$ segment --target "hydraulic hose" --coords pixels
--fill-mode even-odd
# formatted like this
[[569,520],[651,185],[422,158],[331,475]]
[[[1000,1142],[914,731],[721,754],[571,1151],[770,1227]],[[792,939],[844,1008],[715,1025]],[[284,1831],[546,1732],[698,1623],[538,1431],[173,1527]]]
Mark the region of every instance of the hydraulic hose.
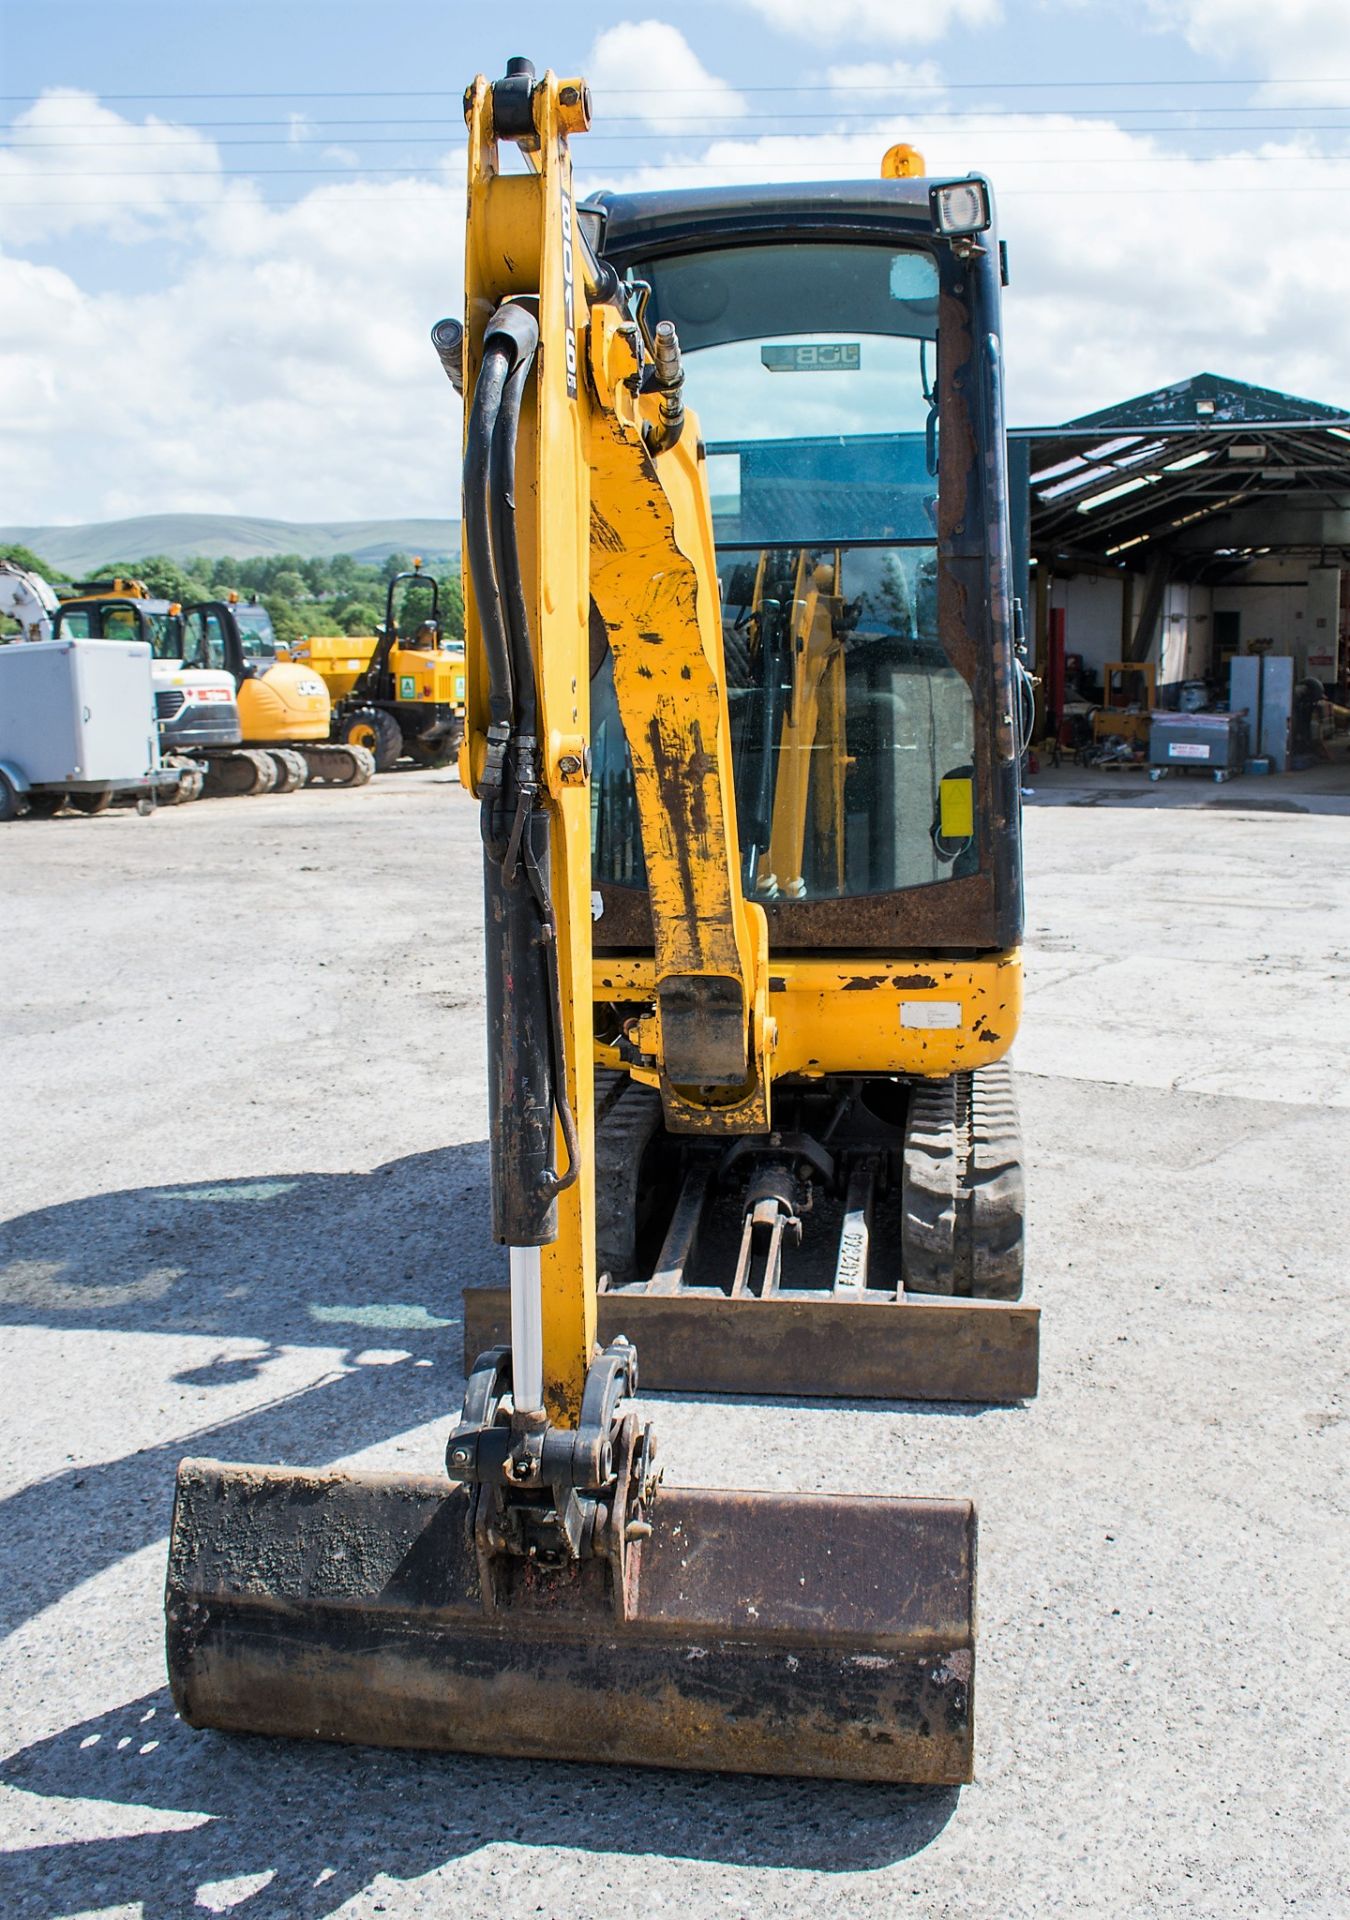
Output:
[[535,316],[517,302],[500,307],[489,330],[489,339],[508,338],[514,356],[504,386],[490,448],[488,492],[491,505],[491,538],[510,655],[514,698],[513,726],[518,735],[537,740],[537,708],[533,654],[517,542],[515,490],[517,437],[523,391],[537,351],[539,331]]
[[464,472],[464,508],[465,542],[482,634],[489,683],[490,749],[496,738],[500,743],[495,759],[496,785],[500,785],[500,762],[514,717],[514,691],[511,656],[492,537],[490,477],[492,444],[511,360],[510,339],[488,339],[473,396],[467,433]]
[[[557,1237],[556,1197],[579,1176],[579,1140],[568,1093],[556,915],[551,898],[551,816],[540,780],[535,664],[519,551],[515,501],[516,451],[523,391],[538,348],[538,320],[521,302],[505,301],[489,322],[470,417],[465,470],[465,536],[488,664],[491,723],[481,793],[485,870],[493,1225],[495,1238],[514,1249],[536,1247]],[[561,1175],[554,1163],[555,1120],[569,1160]]]

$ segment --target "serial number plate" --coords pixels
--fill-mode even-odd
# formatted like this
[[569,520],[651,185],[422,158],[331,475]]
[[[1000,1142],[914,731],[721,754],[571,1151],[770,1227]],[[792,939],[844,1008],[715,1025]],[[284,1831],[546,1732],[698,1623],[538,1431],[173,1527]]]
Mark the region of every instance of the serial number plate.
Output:
[[900,1010],[902,1027],[917,1029],[956,1029],[962,1026],[962,1010],[960,1002],[938,1001],[918,1001],[902,1000]]

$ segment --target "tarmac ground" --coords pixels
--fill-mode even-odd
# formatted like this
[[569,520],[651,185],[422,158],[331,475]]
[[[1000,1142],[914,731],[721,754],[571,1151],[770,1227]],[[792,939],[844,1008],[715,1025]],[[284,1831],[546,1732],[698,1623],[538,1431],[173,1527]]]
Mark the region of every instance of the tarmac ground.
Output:
[[1016,1055],[1029,1166],[1029,1295],[1043,1306],[1041,1395],[1031,1404],[983,1409],[845,1402],[652,1400],[666,1459],[683,1484],[833,1487],[977,1496],[981,1518],[978,1781],[960,1794],[341,1749],[194,1733],[175,1720],[164,1678],[160,1608],[174,1464],[181,1455],[435,1469],[461,1388],[459,1290],[500,1270],[487,1230],[478,831],[474,808],[448,775],[397,773],[366,788],[17,824],[0,830],[0,1011],[9,1114],[0,1241],[0,1915],[319,1920],[319,1916],[916,1916],[960,1920],[1347,1913],[1345,1249],[1350,1242],[1350,835],[1343,775],[1222,787],[1062,769],[1046,774],[1027,813],[1027,1004]]

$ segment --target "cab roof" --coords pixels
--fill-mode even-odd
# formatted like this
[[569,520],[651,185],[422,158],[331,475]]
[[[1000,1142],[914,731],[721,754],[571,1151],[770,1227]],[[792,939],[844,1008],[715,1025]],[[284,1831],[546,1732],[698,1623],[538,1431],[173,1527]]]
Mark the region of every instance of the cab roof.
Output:
[[849,238],[884,241],[900,234],[931,235],[928,178],[880,179],[873,180],[681,189],[633,193],[598,192],[577,209],[592,243],[604,258],[621,267],[656,252],[671,253],[773,238]]

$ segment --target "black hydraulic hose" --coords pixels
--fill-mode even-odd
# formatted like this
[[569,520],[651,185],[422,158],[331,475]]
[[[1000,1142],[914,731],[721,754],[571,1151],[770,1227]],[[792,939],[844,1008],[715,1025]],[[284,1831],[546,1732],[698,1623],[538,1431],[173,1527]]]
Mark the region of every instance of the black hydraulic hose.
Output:
[[[580,1176],[580,1143],[568,1089],[557,919],[551,895],[550,834],[544,795],[539,783],[535,665],[520,561],[515,504],[516,452],[523,390],[539,346],[537,317],[519,302],[507,301],[494,314],[485,335],[483,368],[475,395],[475,412],[489,365],[499,368],[481,415],[471,421],[470,444],[474,505],[484,511],[480,531],[494,614],[505,651],[510,701],[495,789],[484,780],[483,836],[489,860],[495,864],[506,910],[525,885],[537,916],[535,935],[525,943],[532,959],[515,977],[514,994],[520,996],[519,1019],[506,1014],[501,1038],[531,1061],[532,1084],[546,1085],[568,1160],[566,1172],[521,1158],[521,1180],[529,1164],[539,1169],[528,1191],[515,1195],[532,1245],[544,1229],[532,1210],[548,1207]],[[535,1024],[523,1015],[539,988],[528,980],[539,960],[543,960],[544,1019]],[[541,1081],[532,1077],[538,1066],[537,1036],[546,1041],[548,1069]],[[466,460],[466,541],[473,564],[474,544],[468,533],[470,462]],[[475,568],[473,578],[481,616],[485,605]],[[526,957],[518,950],[512,966]]]
[[564,1037],[564,1013],[558,949],[558,930],[551,890],[551,876],[530,850],[526,855],[526,869],[539,912],[545,953],[549,998],[549,1047],[553,1080],[554,1106],[568,1159],[567,1171],[562,1176],[552,1169],[545,1175],[545,1190],[550,1201],[574,1184],[580,1172],[580,1140],[569,1094]]
[[511,657],[496,559],[493,551],[490,476],[492,445],[512,353],[509,339],[488,340],[475,386],[466,439],[464,520],[466,548],[482,634],[489,684],[490,746],[494,732],[500,743],[496,757],[496,784],[500,784],[500,761],[514,718],[514,692]]
[[538,323],[528,310],[513,302],[497,312],[487,338],[508,337],[514,350],[514,360],[505,382],[490,449],[488,490],[491,507],[491,536],[510,653],[514,699],[513,727],[519,735],[537,739],[537,704],[533,653],[516,530],[515,488],[517,439],[523,390],[535,357],[539,336]]
[[[774,786],[777,772],[775,752],[777,695],[774,675],[777,662],[776,629],[782,618],[781,604],[775,600],[767,611],[762,601],[758,619],[761,675],[762,679],[757,703],[762,730],[761,749],[754,821],[760,854],[767,854],[771,846]],[[757,871],[747,875],[748,884],[753,890],[758,884]]]

